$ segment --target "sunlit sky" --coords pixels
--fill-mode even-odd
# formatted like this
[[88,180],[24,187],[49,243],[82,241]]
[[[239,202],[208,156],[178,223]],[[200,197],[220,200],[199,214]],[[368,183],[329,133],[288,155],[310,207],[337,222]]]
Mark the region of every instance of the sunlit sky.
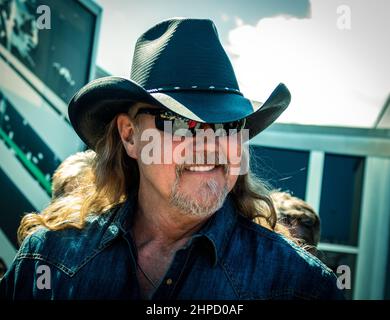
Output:
[[[247,0],[243,1],[231,0],[200,0],[194,1],[178,0],[154,1],[124,0],[98,0],[103,12],[98,51],[97,64],[113,75],[129,77],[134,47],[137,38],[150,27],[164,19],[177,16],[212,19],[216,25],[222,42],[232,61],[241,89],[245,96],[255,100],[264,101],[279,82],[284,82],[289,88],[292,94],[291,107],[280,117],[279,122],[364,127],[372,127],[390,92],[390,0]],[[343,29],[339,26],[349,26],[346,20],[348,13],[342,5],[346,5],[350,13],[350,29]]]

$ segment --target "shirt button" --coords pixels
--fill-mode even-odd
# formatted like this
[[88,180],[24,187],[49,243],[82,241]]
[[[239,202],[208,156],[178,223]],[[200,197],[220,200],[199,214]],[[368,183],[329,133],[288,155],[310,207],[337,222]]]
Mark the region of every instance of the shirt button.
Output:
[[171,285],[173,282],[174,281],[170,278],[169,277],[166,281],[167,286],[168,285]]
[[117,226],[113,225],[109,226],[110,233],[111,232],[114,236],[117,235],[118,231],[119,231]]

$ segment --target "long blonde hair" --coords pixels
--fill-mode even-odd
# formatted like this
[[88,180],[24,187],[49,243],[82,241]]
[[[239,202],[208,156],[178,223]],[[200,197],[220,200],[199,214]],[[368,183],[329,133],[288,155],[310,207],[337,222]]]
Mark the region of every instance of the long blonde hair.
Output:
[[[50,230],[60,230],[72,227],[80,229],[84,228],[88,214],[103,214],[113,207],[125,201],[130,191],[139,189],[139,171],[137,162],[127,155],[119,135],[116,116],[107,126],[104,136],[99,139],[95,147],[96,155],[93,160],[92,167],[92,173],[84,184],[73,190],[68,194],[53,201],[40,213],[31,213],[24,216],[18,229],[18,241],[21,242],[40,227],[45,227]],[[240,175],[231,193],[236,209],[244,216],[267,228],[289,236],[288,230],[277,224],[277,216],[268,189],[264,183],[250,173]]]

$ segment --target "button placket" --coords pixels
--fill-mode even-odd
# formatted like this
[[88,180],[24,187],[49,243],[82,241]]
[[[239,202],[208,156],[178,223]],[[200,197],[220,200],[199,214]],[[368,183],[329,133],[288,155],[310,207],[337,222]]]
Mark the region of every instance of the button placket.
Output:
[[179,249],[175,254],[174,259],[168,270],[164,279],[153,295],[152,299],[170,299],[176,287],[179,282],[184,271],[187,265],[192,250],[192,246],[188,249]]

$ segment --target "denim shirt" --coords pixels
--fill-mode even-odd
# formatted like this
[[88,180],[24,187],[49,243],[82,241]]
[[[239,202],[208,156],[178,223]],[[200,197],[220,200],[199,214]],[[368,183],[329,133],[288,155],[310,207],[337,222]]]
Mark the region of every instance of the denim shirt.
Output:
[[[152,297],[153,300],[179,299],[253,300],[258,299],[342,299],[343,295],[336,285],[336,276],[320,261],[282,236],[260,226],[239,214],[235,209],[229,195],[222,206],[184,246],[176,252],[169,268]],[[0,283],[0,296],[10,299],[141,299],[140,290],[136,274],[137,251],[130,232],[130,227],[135,209],[136,197],[129,196],[127,201],[103,214],[90,218],[85,228],[81,230],[70,228],[59,231],[52,231],[42,228],[26,238],[19,250],[12,265]],[[42,265],[48,266],[45,272],[50,281],[43,287],[38,284],[44,273],[37,268]]]

